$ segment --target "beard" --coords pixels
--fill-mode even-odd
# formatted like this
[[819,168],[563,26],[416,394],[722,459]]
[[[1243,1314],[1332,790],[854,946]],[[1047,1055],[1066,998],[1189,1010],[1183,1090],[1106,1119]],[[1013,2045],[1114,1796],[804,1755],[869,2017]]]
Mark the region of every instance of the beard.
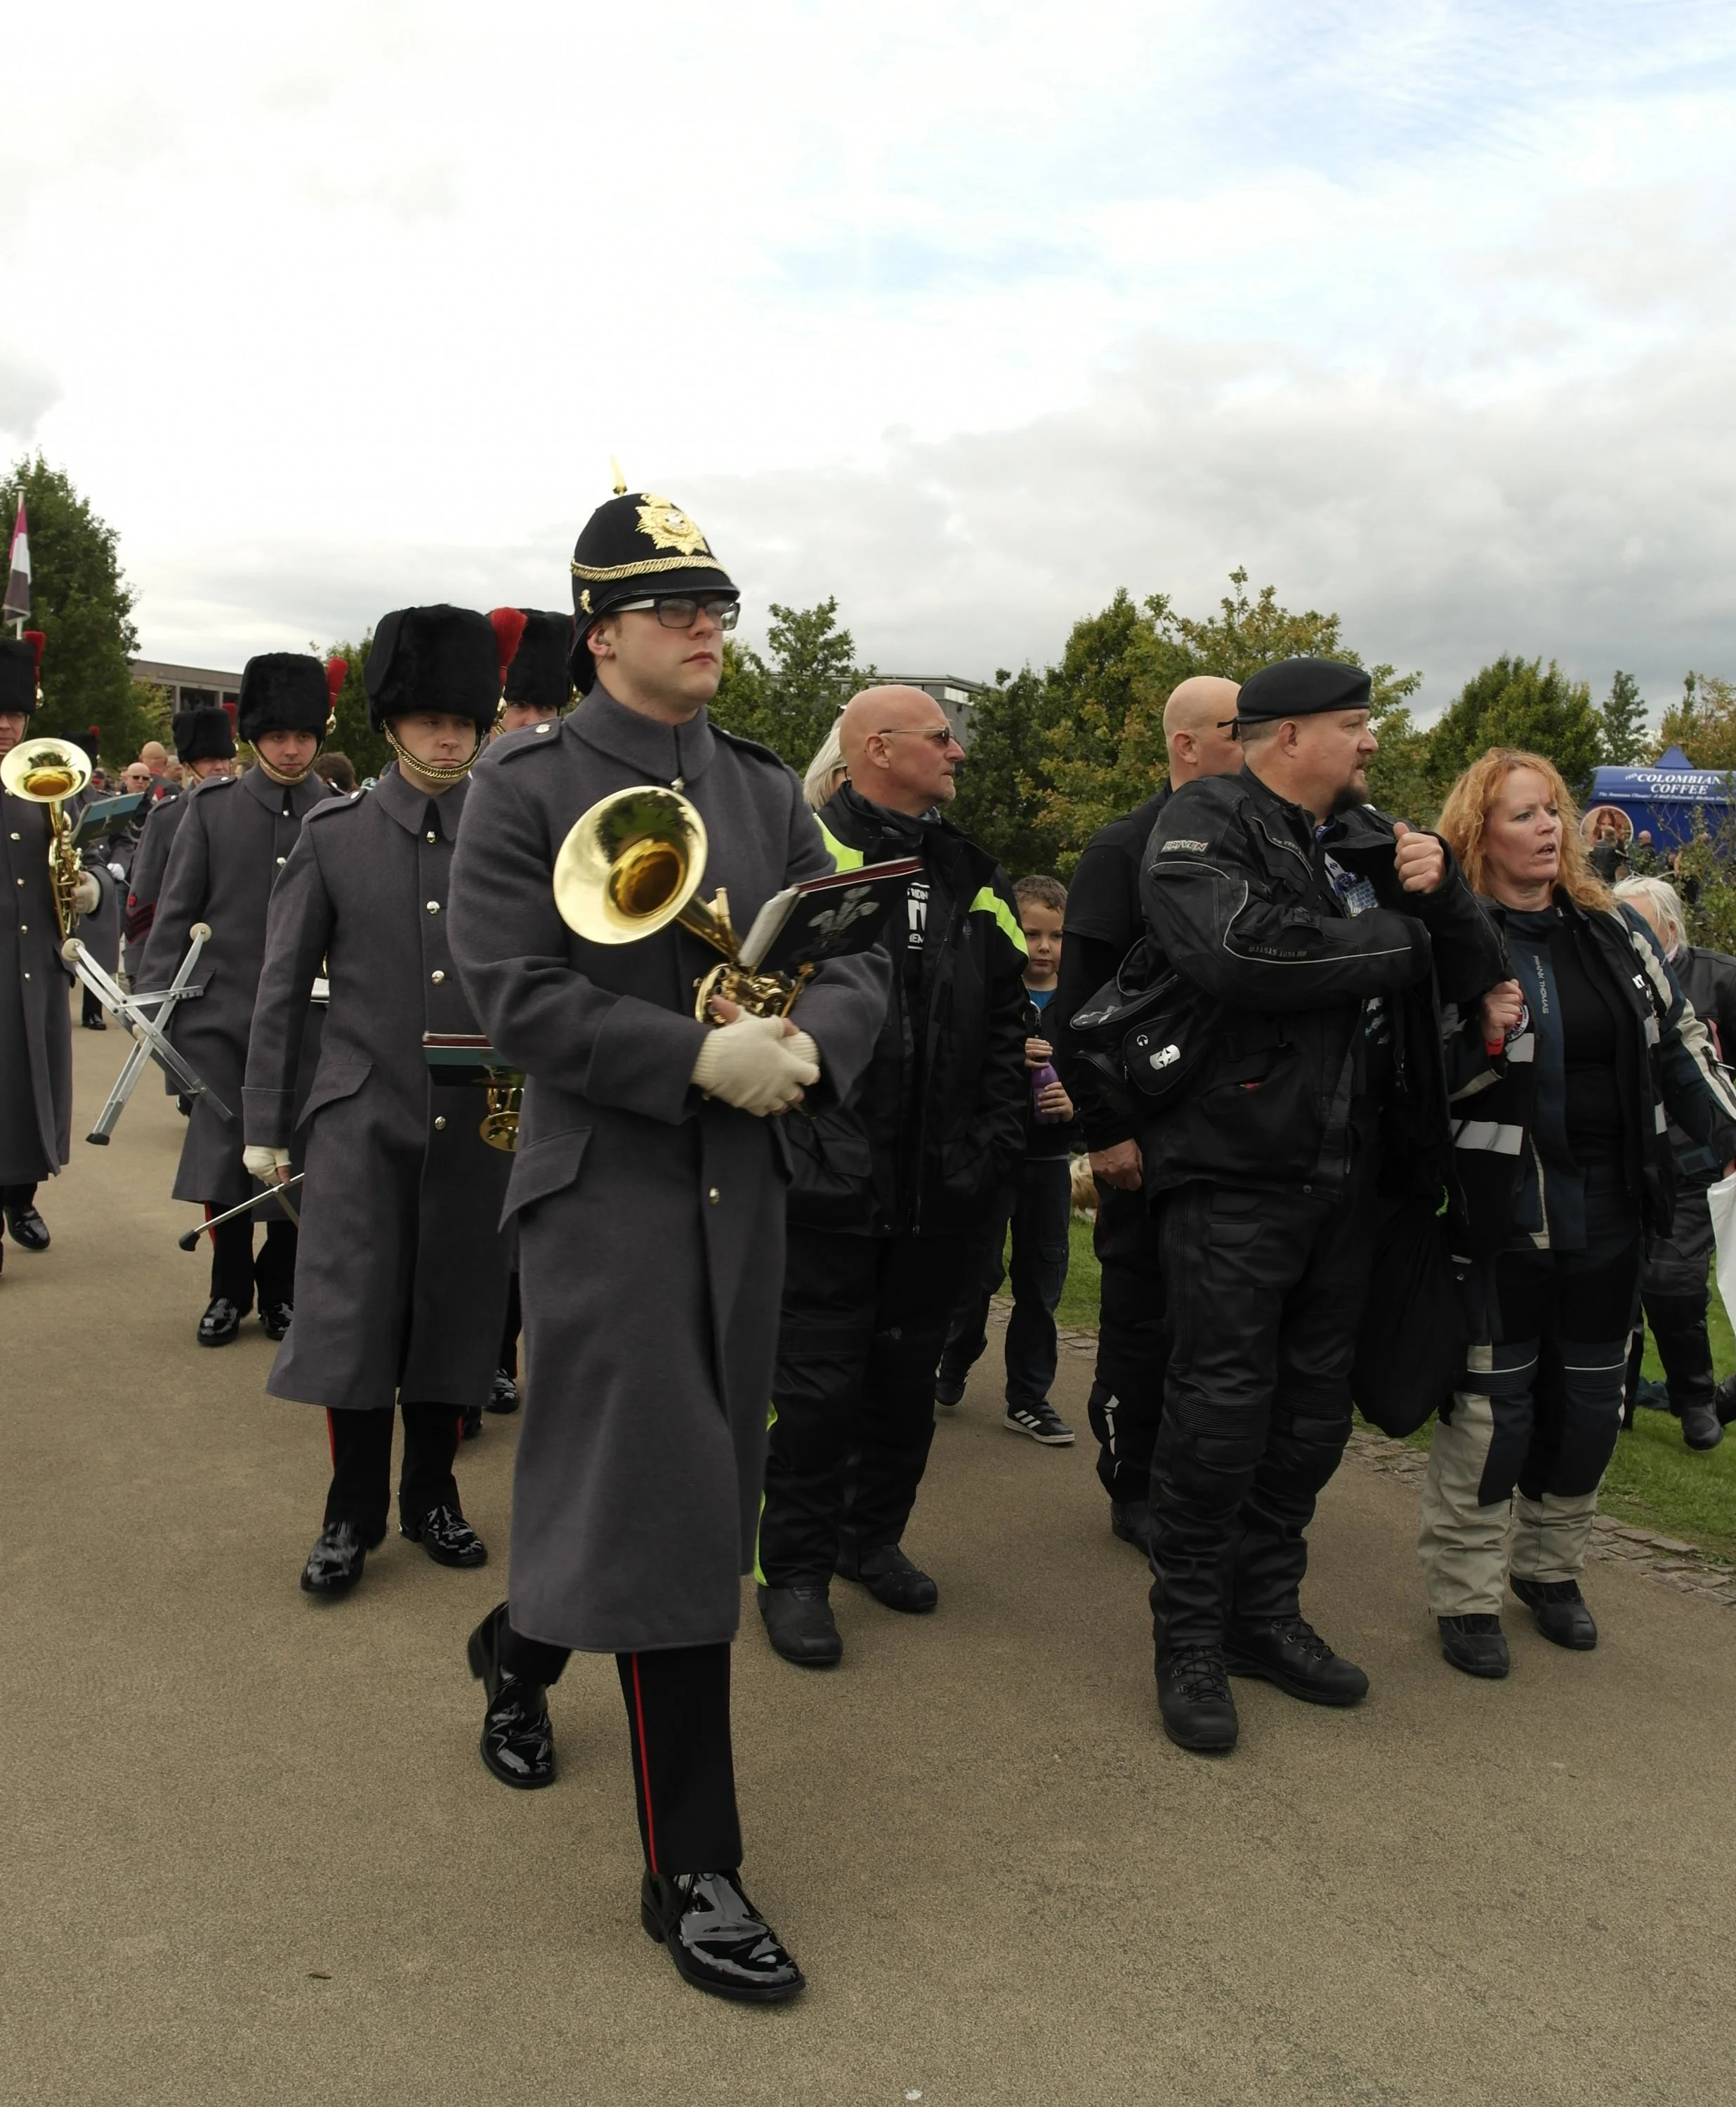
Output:
[[1368,802],[1366,779],[1359,772],[1357,779],[1343,785],[1333,795],[1328,818],[1335,818]]

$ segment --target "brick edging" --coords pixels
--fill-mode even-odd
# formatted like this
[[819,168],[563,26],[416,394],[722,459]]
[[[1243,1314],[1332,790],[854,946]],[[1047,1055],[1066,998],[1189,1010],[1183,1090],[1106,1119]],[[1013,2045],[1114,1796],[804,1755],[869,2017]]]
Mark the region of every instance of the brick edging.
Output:
[[[1736,1569],[1689,1543],[1599,1514],[1594,1520],[1589,1555],[1595,1559],[1617,1561],[1655,1581],[1688,1593],[1736,1608]],[[1358,1426],[1352,1431],[1347,1453],[1362,1466],[1419,1487],[1427,1468],[1426,1455],[1373,1429]],[[1097,1338],[1096,1330],[1076,1327],[1057,1327],[1058,1339],[1063,1353],[1095,1359]],[[996,1296],[993,1315],[1003,1323],[1012,1307],[1010,1297]]]

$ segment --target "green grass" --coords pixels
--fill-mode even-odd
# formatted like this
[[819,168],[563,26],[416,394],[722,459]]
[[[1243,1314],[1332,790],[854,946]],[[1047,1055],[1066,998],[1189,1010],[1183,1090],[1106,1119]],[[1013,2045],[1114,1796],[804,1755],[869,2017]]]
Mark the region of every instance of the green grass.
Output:
[[[1669,1413],[1641,1410],[1633,1429],[1622,1435],[1603,1487],[1601,1508],[1620,1519],[1689,1542],[1718,1557],[1736,1562],[1736,1431],[1711,1453],[1697,1453],[1684,1447],[1677,1421]],[[1089,1225],[1072,1218],[1069,1273],[1057,1313],[1057,1322],[1066,1326],[1094,1329],[1097,1323],[1100,1277]],[[1715,1287],[1710,1301],[1709,1328],[1715,1368],[1720,1377],[1736,1369],[1736,1340]],[[1661,1380],[1662,1370],[1649,1337],[1644,1374]],[[1433,1424],[1411,1438],[1411,1445],[1427,1450]]]

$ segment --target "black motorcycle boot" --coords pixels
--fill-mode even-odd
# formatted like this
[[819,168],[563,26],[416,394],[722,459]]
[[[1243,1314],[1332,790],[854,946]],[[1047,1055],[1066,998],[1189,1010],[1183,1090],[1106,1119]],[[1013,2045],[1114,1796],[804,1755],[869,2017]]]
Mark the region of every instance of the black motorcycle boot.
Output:
[[1240,1722],[1230,1687],[1224,1650],[1213,1646],[1186,1646],[1172,1648],[1160,1644],[1157,1654],[1156,1676],[1160,1714],[1165,1735],[1175,1745],[1194,1753],[1226,1753],[1236,1747]]
[[665,1946],[681,1977],[694,1988],[723,1998],[756,2003],[782,2002],[793,1997],[805,1986],[801,1970],[742,1889],[738,1870],[663,1876],[647,1871],[642,1885],[641,1922],[648,1937]]
[[1510,1673],[1510,1651],[1498,1615],[1484,1613],[1469,1613],[1437,1618],[1444,1660],[1466,1673],[1485,1679],[1503,1679]]
[[1576,1580],[1541,1582],[1509,1575],[1509,1584],[1514,1595],[1532,1611],[1538,1631],[1552,1643],[1569,1650],[1588,1651],[1596,1648],[1598,1630]]
[[926,1614],[938,1606],[938,1584],[913,1564],[896,1544],[857,1549],[854,1546],[841,1548],[835,1567],[840,1576],[861,1584],[885,1606],[908,1614]]
[[1149,1555],[1154,1528],[1152,1511],[1149,1502],[1145,1500],[1111,1501],[1111,1530],[1114,1536]]
[[1365,1671],[1336,1654],[1306,1620],[1299,1615],[1231,1623],[1227,1630],[1225,1651],[1229,1673],[1265,1680],[1305,1702],[1344,1708],[1358,1703],[1368,1694],[1369,1681]]
[[518,1790],[537,1789],[555,1781],[556,1765],[545,1686],[525,1679],[502,1666],[500,1657],[501,1639],[508,1624],[508,1606],[502,1602],[471,1633],[466,1651],[471,1673],[483,1684],[487,1702],[478,1745],[483,1765],[500,1781]]
[[795,1664],[813,1668],[832,1667],[842,1658],[843,1647],[831,1607],[827,1583],[810,1581],[785,1586],[759,1585],[756,1589],[758,1605],[770,1644],[780,1656]]

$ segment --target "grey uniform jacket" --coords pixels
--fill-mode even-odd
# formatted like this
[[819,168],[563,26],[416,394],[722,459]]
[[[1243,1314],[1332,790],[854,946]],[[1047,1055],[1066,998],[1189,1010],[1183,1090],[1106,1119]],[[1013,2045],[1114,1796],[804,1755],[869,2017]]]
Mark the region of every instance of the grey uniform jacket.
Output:
[[213,931],[193,977],[203,997],[179,1005],[168,1031],[173,1044],[236,1116],[226,1126],[200,1098],[195,1098],[173,1197],[222,1207],[240,1204],[255,1188],[243,1165],[242,1090],[254,998],[264,955],[267,917],[272,887],[285,866],[307,811],[336,794],[316,775],[286,789],[253,767],[239,779],[212,779],[184,797],[185,817],[177,824],[155,919],[134,980],[147,991],[168,987],[185,955],[192,924],[204,920]]
[[49,874],[50,823],[47,806],[0,792],[0,880],[6,897],[0,905],[0,1185],[27,1184],[57,1172],[69,1158],[71,1114],[71,1028],[68,1000],[69,974],[60,957],[61,940]]
[[[710,838],[703,895],[725,887],[738,931],[785,884],[832,866],[795,776],[770,752],[713,730],[704,715],[675,728],[625,708],[598,686],[568,718],[499,740],[476,769],[452,876],[452,949],[484,1030],[530,1080],[505,1211],[517,1223],[526,1343],[526,1404],[516,1466],[510,1593],[512,1625],[526,1636],[590,1651],[649,1650],[727,1642],[738,1624],[740,1575],[753,1561],[783,1263],[786,1154],[780,1125],[701,1098],[689,1080],[707,1029],[693,1018],[694,982],[716,955],[678,927],[621,946],[582,941],[558,917],[550,888],[554,856],[572,823],[599,797],[637,784],[678,784],[702,813]],[[817,1041],[824,1071],[816,1102],[848,1093],[869,1060],[889,991],[889,964],[880,950],[824,967],[801,997],[794,1020]]]
[[245,1122],[248,1143],[286,1148],[297,1121],[296,1094],[313,979],[325,967],[331,986],[316,1071],[300,1114],[306,1169],[293,1322],[267,1384],[272,1395],[334,1408],[390,1409],[399,1390],[408,1401],[479,1407],[486,1401],[498,1356],[508,1286],[507,1245],[498,1224],[512,1159],[479,1139],[487,1094],[475,1087],[432,1088],[421,1044],[424,1031],[470,1034],[478,1030],[451,963],[446,908],[453,847],[469,785],[461,781],[436,801],[410,788],[393,763],[374,790],[315,808],[273,892],[246,1069]]
[[200,785],[195,782],[179,795],[163,799],[150,806],[133,856],[129,878],[128,912],[135,918],[146,909],[155,910],[177,829],[188,808],[191,796]]

